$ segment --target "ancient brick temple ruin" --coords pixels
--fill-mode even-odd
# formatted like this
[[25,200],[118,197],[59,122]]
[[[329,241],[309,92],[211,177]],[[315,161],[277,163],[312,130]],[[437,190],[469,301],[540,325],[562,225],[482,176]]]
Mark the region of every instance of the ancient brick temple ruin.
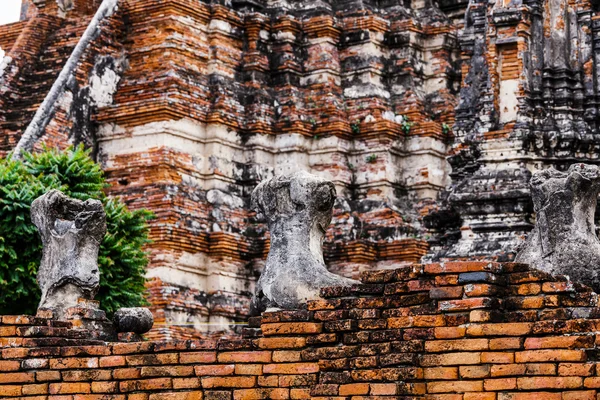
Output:
[[533,228],[528,182],[532,171],[554,165],[560,170],[577,161],[596,162],[597,142],[599,51],[595,50],[599,27],[594,4],[583,0],[506,1],[418,0],[408,1],[376,0],[231,0],[24,0],[22,21],[0,27],[0,46],[5,53],[0,65],[0,157],[17,150],[82,143],[92,149],[111,183],[110,194],[121,196],[132,207],[154,210],[148,274],[150,296],[156,321],[153,337],[184,337],[231,328],[233,322],[246,321],[251,295],[270,245],[265,223],[250,209],[250,193],[262,179],[301,169],[334,182],[338,194],[332,223],[325,240],[325,260],[330,270],[355,279],[364,271],[397,267],[420,260],[425,254],[431,259],[476,257],[511,260],[520,237]]

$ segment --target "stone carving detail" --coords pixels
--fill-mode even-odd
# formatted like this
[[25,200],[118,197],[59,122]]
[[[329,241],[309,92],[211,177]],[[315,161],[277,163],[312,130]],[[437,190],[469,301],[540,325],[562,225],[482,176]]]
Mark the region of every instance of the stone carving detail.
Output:
[[142,334],[148,332],[152,327],[154,322],[153,315],[148,308],[134,307],[132,308],[121,308],[114,314],[113,321],[114,326],[117,332],[132,332],[138,334]]
[[58,190],[52,190],[35,200],[31,207],[31,219],[38,229],[43,243],[43,254],[37,278],[42,294],[39,308],[54,310],[56,318],[62,318],[67,308],[77,306],[78,299],[93,299],[98,289],[100,276],[97,262],[99,247],[106,232],[106,217],[102,204],[96,200],[79,201],[66,196]]
[[577,282],[592,286],[596,290],[600,290],[600,241],[595,232],[594,217],[598,195],[600,191],[600,168],[593,165],[573,164],[565,174],[552,168],[536,172],[530,182],[531,189],[536,216],[536,224],[517,256],[516,261],[527,263],[538,269],[554,274],[567,275]]
[[252,194],[252,206],[266,218],[270,233],[271,246],[264,270],[257,284],[255,295],[252,302],[252,312],[256,314],[270,307],[289,309],[303,308],[309,299],[317,299],[321,288],[331,286],[349,286],[359,282],[330,273],[327,269],[323,258],[322,245],[325,232],[331,221],[334,202],[336,198],[336,191],[333,183],[302,171],[286,175],[278,176],[264,181],[257,186]]

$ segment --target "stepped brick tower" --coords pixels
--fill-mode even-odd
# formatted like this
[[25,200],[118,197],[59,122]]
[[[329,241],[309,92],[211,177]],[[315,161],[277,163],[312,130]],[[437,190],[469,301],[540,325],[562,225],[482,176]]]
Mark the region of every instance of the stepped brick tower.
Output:
[[300,169],[334,181],[338,195],[333,223],[326,237],[326,260],[331,270],[354,278],[362,271],[418,261],[428,249],[420,216],[434,207],[439,192],[450,184],[446,157],[452,137],[451,129],[460,81],[457,17],[445,14],[436,1],[286,1],[108,0],[102,1],[26,0],[23,21],[0,27],[0,45],[6,54],[0,84],[0,155],[14,150],[83,143],[93,149],[111,184],[111,194],[122,197],[132,208],[145,207],[155,212],[148,273],[150,297],[157,322],[153,335],[183,337],[231,328],[233,322],[245,320],[254,284],[264,262],[269,243],[263,221],[250,211],[249,194],[258,182],[273,175]]

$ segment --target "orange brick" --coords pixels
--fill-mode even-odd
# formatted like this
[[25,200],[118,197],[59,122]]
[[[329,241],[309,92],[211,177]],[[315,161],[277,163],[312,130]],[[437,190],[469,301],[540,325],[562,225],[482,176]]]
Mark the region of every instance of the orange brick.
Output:
[[0,394],[3,396],[20,396],[22,393],[22,386],[20,385],[0,385]]
[[22,372],[6,373],[2,372],[4,373],[0,373],[0,384],[13,383],[27,383],[35,381],[34,374],[33,372]]
[[463,400],[463,394],[428,394],[425,400]]
[[306,374],[319,372],[319,367],[317,363],[286,363],[284,364],[270,364],[264,365],[263,370],[264,374]]
[[261,364],[239,364],[235,365],[235,374],[238,375],[262,375],[263,371],[263,365]]
[[462,379],[477,379],[486,378],[490,376],[490,365],[476,365],[474,366],[463,366],[459,367],[459,373]]
[[189,392],[165,392],[158,394],[150,394],[149,400],[202,400],[203,396],[201,391],[193,391]]
[[600,377],[588,377],[584,379],[584,385],[587,389],[588,388],[600,389]]
[[422,366],[438,366],[461,365],[468,365],[479,364],[481,361],[481,353],[475,352],[472,353],[468,352],[465,353],[461,352],[456,353],[442,354],[425,354],[422,358]]
[[200,378],[194,377],[192,378],[174,378],[172,382],[173,388],[174,389],[186,389],[199,388],[200,386]]
[[424,368],[424,376],[426,380],[458,380],[458,367],[435,367],[433,368]]
[[245,376],[243,377],[209,377],[201,378],[202,387],[206,389],[217,388],[250,388],[255,386],[256,382],[256,377]]
[[273,323],[261,324],[261,329],[264,336],[278,335],[301,334],[307,334],[322,333],[322,323],[304,322],[293,322],[291,323]]
[[517,388],[517,378],[500,378],[498,379],[488,379],[484,380],[484,387],[486,391],[496,391],[513,390]]
[[469,297],[478,297],[491,296],[493,295],[498,291],[495,285],[480,283],[478,284],[469,284],[465,286],[465,294]]
[[51,383],[49,386],[49,394],[62,394],[91,393],[91,387],[90,383],[76,382],[78,383]]
[[559,389],[575,389],[583,386],[583,379],[580,377],[522,377],[517,379],[517,385],[520,390]]
[[[290,390],[285,388],[274,388],[270,389],[262,388],[260,389],[246,389],[236,390],[233,392],[233,396],[234,400],[246,400],[269,399],[290,399]],[[304,397],[295,397],[298,398],[306,398]]]
[[571,391],[567,392],[563,392],[562,395],[562,400],[596,400],[596,391]]
[[469,312],[469,321],[472,323],[480,323],[489,322],[493,320],[494,319],[494,315],[491,311],[487,310],[474,310]]
[[145,393],[138,393],[134,394],[128,394],[127,396],[127,400],[148,400],[149,398],[149,394]]
[[437,339],[450,339],[461,338],[466,335],[466,327],[436,327],[434,330],[434,334]]
[[12,336],[16,336],[16,327],[14,326],[0,326],[0,336],[5,337]]
[[514,355],[517,363],[537,362],[542,362],[581,361],[585,361],[586,355],[584,350],[532,350],[528,351],[518,352]]
[[498,400],[561,400],[562,396],[561,393],[539,392],[531,392],[527,393],[498,393]]
[[48,384],[32,384],[30,385],[23,385],[22,390],[22,394],[25,395],[36,395],[47,394],[48,392]]
[[113,367],[124,366],[126,365],[125,358],[124,356],[107,356],[105,357],[100,357],[99,360],[99,364],[100,368],[108,368]]
[[490,339],[490,350],[498,350],[517,349],[521,349],[523,344],[523,338],[499,338],[497,339]]
[[452,392],[456,393],[473,392],[483,391],[483,381],[439,381],[435,382],[427,382],[427,393],[445,393]]
[[149,365],[172,364],[177,364],[179,359],[178,354],[174,353],[167,353],[165,354],[160,353],[156,354],[130,355],[126,356],[126,361],[127,365],[132,366],[144,365],[145,366]]
[[461,339],[457,340],[447,340],[425,341],[425,350],[428,352],[439,352],[462,351],[470,351],[487,350],[489,347],[489,343],[488,339]]
[[492,365],[490,373],[492,377],[515,376],[524,375],[526,370],[526,364],[505,364],[503,365]]
[[[150,366],[148,367],[142,367],[140,371],[142,377],[167,376],[175,377],[182,376],[190,376],[194,375],[194,368],[191,366]],[[218,366],[213,366],[213,369],[218,368]],[[197,367],[200,368],[200,366]]]
[[351,384],[346,384],[340,385],[339,390],[339,395],[343,396],[350,395],[361,395],[368,394],[370,387],[368,383],[353,383]]
[[562,376],[592,376],[595,369],[595,364],[587,363],[562,363],[558,365],[558,374]]
[[118,390],[118,382],[92,382],[91,385],[91,389],[92,393],[116,393]]
[[556,337],[527,338],[524,343],[524,348],[528,350],[533,349],[558,349],[562,348],[566,349],[583,348],[590,348],[594,347],[594,342],[595,340],[593,336],[554,336]]
[[271,358],[272,352],[268,351],[245,351],[241,352],[227,352],[219,353],[217,358],[220,363],[266,363],[271,362]]
[[514,353],[510,352],[482,352],[481,355],[481,363],[500,364],[509,364],[514,363],[515,360]]
[[525,364],[526,368],[525,375],[556,375],[556,364],[540,363],[528,363],[530,364]]
[[500,323],[478,324],[470,325],[467,330],[467,336],[522,336],[530,333],[534,324],[526,322],[524,323]]
[[118,380],[127,379],[135,379],[141,377],[141,370],[138,368],[120,368],[122,369],[117,369],[113,370],[113,378]]
[[66,358],[50,359],[50,365],[49,363],[51,369],[56,369],[60,370],[65,369],[73,369],[98,368],[99,366],[98,358]]
[[530,283],[526,284],[522,284],[517,286],[517,294],[522,295],[528,296],[529,295],[536,295],[540,293],[541,291],[541,285],[538,283]]
[[397,385],[394,383],[370,383],[370,395],[374,396],[378,396],[393,395],[397,394]]
[[262,349],[290,349],[303,348],[306,344],[306,338],[302,337],[269,337],[258,339],[258,347]]
[[295,400],[307,399],[311,399],[310,390],[311,389],[292,389],[294,388],[290,389],[290,399]]
[[20,361],[4,361],[0,360],[0,372],[17,371],[20,369],[21,363]]
[[233,375],[235,369],[235,365],[230,364],[228,365],[209,365],[195,366],[194,369],[197,376],[216,376]]
[[275,362],[296,362],[301,361],[301,352],[299,351],[274,351],[272,355],[272,361]]
[[496,393],[465,393],[464,396],[464,400],[496,400]]
[[574,292],[572,291],[574,291],[573,283],[569,281],[566,281],[562,282],[547,282],[543,283],[542,287],[542,291],[546,293]]
[[55,381],[59,381],[61,379],[61,375],[59,371],[38,371],[35,373],[36,379],[36,381],[41,382]]
[[184,364],[191,363],[213,363],[217,361],[216,352],[185,352],[180,354],[180,363]]

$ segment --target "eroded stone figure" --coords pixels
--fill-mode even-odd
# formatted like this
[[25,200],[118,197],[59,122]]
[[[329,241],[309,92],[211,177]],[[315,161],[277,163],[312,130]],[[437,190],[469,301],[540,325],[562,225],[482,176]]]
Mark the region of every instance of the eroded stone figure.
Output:
[[593,287],[596,291],[600,290],[600,241],[595,232],[594,217],[598,195],[600,191],[600,170],[596,165],[573,164],[566,173],[551,168],[537,172],[533,176],[530,183],[536,216],[536,224],[517,256],[516,261],[527,263],[538,269],[554,274],[568,275],[572,280]]
[[303,308],[308,300],[319,298],[320,289],[329,286],[349,286],[359,282],[332,273],[327,270],[323,258],[322,245],[325,232],[331,221],[336,192],[333,183],[302,171],[286,175],[278,176],[264,181],[257,186],[252,194],[252,207],[266,218],[270,232],[270,249],[264,270],[257,284],[256,292],[252,302],[252,313],[257,314],[271,307],[287,309]]
[[39,308],[53,310],[59,319],[68,307],[76,307],[79,299],[93,299],[98,290],[100,277],[97,260],[99,248],[106,231],[106,216],[101,202],[94,200],[81,201],[67,197],[58,190],[51,190],[34,201],[31,207],[31,219],[38,229],[43,243],[43,253],[37,278],[42,294]]

